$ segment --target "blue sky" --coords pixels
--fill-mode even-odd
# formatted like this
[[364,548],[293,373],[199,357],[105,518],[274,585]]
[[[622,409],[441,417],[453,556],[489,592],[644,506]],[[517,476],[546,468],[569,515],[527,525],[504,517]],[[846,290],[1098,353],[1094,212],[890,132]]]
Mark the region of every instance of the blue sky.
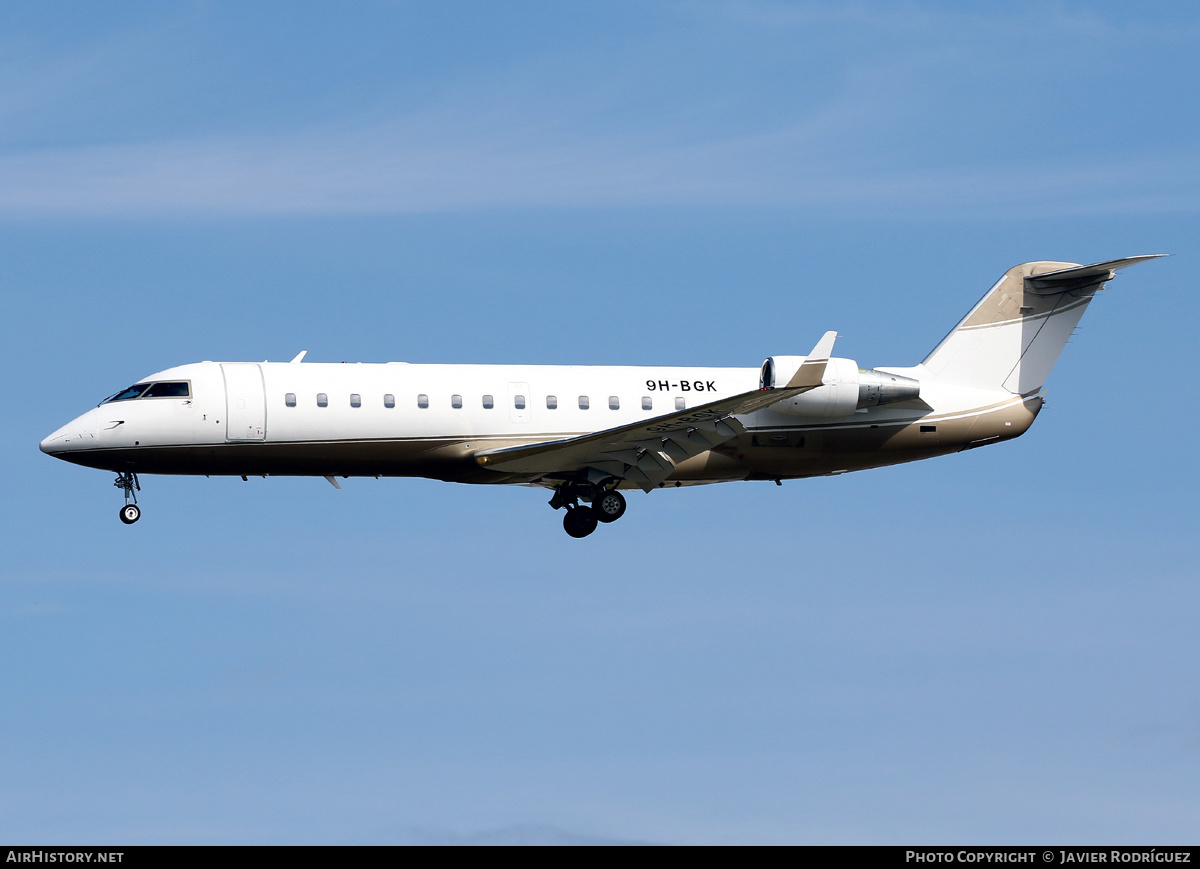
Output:
[[[0,348],[8,410],[0,440],[9,482],[0,588],[0,838],[44,842],[1180,842],[1200,834],[1200,683],[1192,375],[1197,311],[1191,273],[1200,221],[1199,14],[1188,4],[841,4],[762,2],[559,4],[38,4],[0,12]],[[110,475],[49,460],[36,442],[104,396],[157,369],[200,359],[392,361],[747,365],[808,349],[827,328],[862,366],[915,364],[1008,266],[1035,258],[1086,262],[1160,251],[1174,256],[1122,273],[1089,311],[1049,382],[1049,404],[1029,434],[1009,444],[907,466],[784,485],[734,484],[632,497],[627,517],[584,541],[568,540],[540,491],[352,479],[338,492],[321,480],[145,478],[140,524],[121,526]]]

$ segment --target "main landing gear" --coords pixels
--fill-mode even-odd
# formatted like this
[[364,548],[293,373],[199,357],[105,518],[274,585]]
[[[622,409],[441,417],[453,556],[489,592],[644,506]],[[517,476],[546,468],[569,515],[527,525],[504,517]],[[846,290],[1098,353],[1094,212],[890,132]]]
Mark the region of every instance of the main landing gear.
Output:
[[[555,509],[566,508],[563,524],[565,532],[573,538],[583,538],[593,533],[600,523],[612,523],[624,514],[627,506],[625,497],[617,490],[602,485],[568,482],[556,487],[554,496],[549,503]],[[581,499],[591,501],[591,507],[578,504]]]
[[592,509],[597,515],[598,521],[605,523],[612,523],[623,516],[627,505],[625,497],[615,489],[604,493],[597,498],[593,498]]
[[135,523],[140,518],[141,512],[137,504],[136,492],[140,490],[140,484],[136,474],[131,472],[118,473],[114,486],[123,489],[126,504],[121,509],[119,515],[122,522],[128,525]]
[[568,535],[574,538],[583,538],[594,532],[598,525],[598,517],[593,508],[586,506],[568,507],[563,522],[564,529]]

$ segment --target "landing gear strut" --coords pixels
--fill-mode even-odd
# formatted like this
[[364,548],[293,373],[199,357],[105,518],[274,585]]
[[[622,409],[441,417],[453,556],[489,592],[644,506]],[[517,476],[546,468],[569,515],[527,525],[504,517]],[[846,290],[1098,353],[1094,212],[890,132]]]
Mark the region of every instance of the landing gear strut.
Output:
[[[614,488],[609,488],[615,481],[610,480],[605,483],[596,483],[568,481],[559,485],[549,503],[554,509],[566,508],[563,524],[568,535],[575,538],[585,537],[594,532],[599,523],[613,523],[625,513],[627,499]],[[580,506],[579,500],[591,501],[591,506]]]
[[118,473],[114,486],[123,490],[126,504],[120,509],[119,517],[124,524],[131,525],[140,519],[141,512],[137,504],[137,497],[136,492],[140,490],[140,484],[136,474],[131,472]]

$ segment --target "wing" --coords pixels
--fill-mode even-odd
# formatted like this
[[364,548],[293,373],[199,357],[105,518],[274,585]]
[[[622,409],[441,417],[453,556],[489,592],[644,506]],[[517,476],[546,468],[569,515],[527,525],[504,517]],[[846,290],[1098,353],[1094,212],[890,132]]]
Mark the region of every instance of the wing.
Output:
[[712,449],[746,431],[735,416],[751,413],[822,385],[824,373],[837,333],[832,331],[825,334],[785,388],[755,390],[640,422],[573,438],[481,451],[474,456],[481,467],[507,473],[559,475],[590,469],[632,482],[648,491],[669,477],[677,463]]

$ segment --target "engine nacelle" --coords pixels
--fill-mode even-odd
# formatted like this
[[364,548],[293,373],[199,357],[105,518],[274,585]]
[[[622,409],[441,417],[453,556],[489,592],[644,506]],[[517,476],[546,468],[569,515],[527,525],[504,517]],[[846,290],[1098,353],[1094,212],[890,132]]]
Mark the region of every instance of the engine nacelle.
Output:
[[[822,386],[772,405],[770,410],[807,417],[836,417],[848,415],[859,409],[919,398],[920,382],[914,379],[875,370],[861,370],[854,360],[833,357],[829,361],[825,370]],[[769,357],[764,363],[760,383],[761,388],[780,388],[785,387],[807,357],[789,356]]]
[[858,371],[859,393],[858,408],[871,407],[920,398],[920,381],[891,373],[871,369]]

